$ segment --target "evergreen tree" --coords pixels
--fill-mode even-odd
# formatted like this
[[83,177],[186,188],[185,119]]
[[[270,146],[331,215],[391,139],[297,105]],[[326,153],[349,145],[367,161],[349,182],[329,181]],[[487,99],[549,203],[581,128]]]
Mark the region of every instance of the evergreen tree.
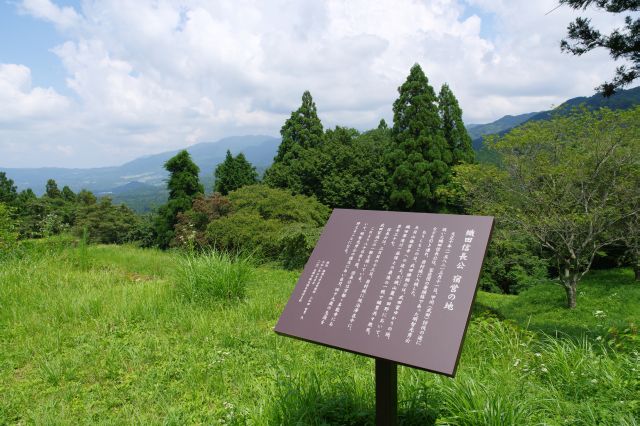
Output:
[[314,150],[322,145],[324,138],[322,122],[318,119],[316,106],[309,91],[305,91],[302,97],[302,104],[299,109],[291,113],[291,117],[286,121],[281,130],[282,141],[279,147],[278,152],[271,167],[265,173],[265,183],[273,187],[286,188],[295,193],[311,195],[319,190],[319,182],[317,156]]
[[[630,14],[625,17],[625,26],[623,30],[617,28],[608,35],[602,35],[600,31],[593,27],[589,18],[579,17],[569,24],[567,31],[568,38],[561,41],[561,50],[576,55],[581,55],[597,48],[605,48],[614,60],[623,59],[630,62],[630,67],[623,65],[619,66],[612,81],[604,83],[596,89],[606,97],[613,95],[615,91],[628,85],[640,77],[640,19]],[[585,9],[592,5],[609,13],[638,12],[640,8],[640,2],[636,0],[558,0],[561,5],[567,5],[574,9]]]
[[23,206],[29,202],[37,199],[37,197],[31,188],[28,188],[18,193],[16,201],[18,205],[22,207]]
[[323,127],[321,122],[317,115],[317,109],[315,104],[309,91],[305,91],[302,97],[302,103],[299,109],[293,112],[290,118],[286,121],[281,130],[282,141],[280,145],[276,156],[273,162],[278,162],[295,157],[300,148],[313,148],[318,146],[322,143],[323,137]]
[[66,201],[71,202],[75,202],[76,198],[76,194],[71,190],[69,186],[65,185],[62,190],[62,198]]
[[380,130],[387,130],[388,128],[388,126],[385,120],[383,119],[382,118],[379,122],[377,129]]
[[46,198],[47,197],[52,199],[56,198],[60,198],[62,194],[57,185],[56,181],[53,179],[49,179],[46,184],[45,191]]
[[168,202],[160,208],[156,226],[157,239],[158,245],[162,248],[167,248],[174,235],[174,226],[176,223],[178,213],[186,211],[191,208],[193,199],[198,195],[204,193],[204,189],[199,180],[199,167],[192,161],[188,152],[183,150],[166,162],[164,167],[170,174],[167,187],[169,192]]
[[8,178],[7,177],[5,172],[0,172],[0,203],[3,203],[9,205],[13,204],[16,200],[17,194],[17,189],[15,185],[13,180]]
[[243,153],[240,153],[234,158],[229,150],[227,150],[225,160],[216,167],[215,172],[215,183],[214,190],[224,195],[243,186],[250,185],[257,183],[258,174],[255,169],[245,157]]
[[82,205],[92,205],[96,203],[97,199],[94,194],[90,191],[85,189],[83,189],[77,194],[76,198],[77,202]]
[[449,165],[452,161],[452,155],[443,134],[441,121],[438,111],[436,95],[427,78],[419,65],[415,64],[411,69],[408,78],[399,88],[399,98],[393,103],[394,121],[392,132],[394,143],[394,147],[388,156],[387,163],[390,175],[390,207],[395,209],[417,211],[432,211],[438,207],[435,198],[435,189],[445,182],[449,174]]
[[448,148],[452,155],[452,162],[448,165],[456,165],[462,163],[470,163],[474,160],[475,154],[472,147],[472,141],[466,129],[462,120],[462,111],[455,96],[447,84],[442,85],[438,98],[438,109],[442,125],[444,137],[447,142]]

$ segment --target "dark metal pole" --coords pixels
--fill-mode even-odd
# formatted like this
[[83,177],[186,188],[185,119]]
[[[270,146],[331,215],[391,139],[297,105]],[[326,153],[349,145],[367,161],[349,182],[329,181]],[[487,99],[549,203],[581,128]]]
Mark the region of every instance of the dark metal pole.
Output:
[[375,358],[375,365],[376,395],[376,426],[397,426],[397,363],[383,359]]

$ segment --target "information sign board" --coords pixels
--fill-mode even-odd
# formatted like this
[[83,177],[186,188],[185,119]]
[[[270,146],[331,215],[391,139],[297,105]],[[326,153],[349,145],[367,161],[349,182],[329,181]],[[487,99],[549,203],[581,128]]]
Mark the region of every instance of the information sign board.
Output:
[[332,214],[275,328],[277,333],[450,376],[455,375],[463,338],[466,330],[482,264],[493,225],[493,217],[457,215],[335,209]]

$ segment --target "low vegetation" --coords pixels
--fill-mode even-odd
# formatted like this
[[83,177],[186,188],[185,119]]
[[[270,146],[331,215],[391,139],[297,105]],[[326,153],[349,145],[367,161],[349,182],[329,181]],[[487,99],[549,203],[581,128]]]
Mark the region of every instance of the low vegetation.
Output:
[[[186,257],[178,253],[123,246],[90,245],[82,248],[70,238],[30,241],[21,254],[0,264],[0,423],[48,424],[135,423],[150,424],[371,424],[374,417],[374,371],[371,359],[275,335],[272,329],[297,280],[298,272],[246,265],[217,254]],[[515,296],[481,292],[468,332],[456,379],[402,367],[399,371],[399,411],[402,424],[561,424],[582,425],[605,424],[635,425],[640,415],[640,350],[632,332],[622,348],[615,345],[609,329],[617,326],[621,335],[623,325],[637,319],[640,291],[627,268],[588,274],[580,288],[578,309],[568,312],[562,305],[562,288],[545,283]],[[181,295],[184,276],[196,283],[200,267],[218,268],[228,280],[204,281],[203,292],[232,283],[246,283],[244,297],[199,299],[199,303],[185,302]],[[573,333],[561,316],[573,315],[588,333]],[[539,312],[533,305],[552,307]],[[556,337],[553,323],[561,333]]]
[[175,286],[176,292],[179,298],[185,301],[203,304],[207,304],[217,301],[230,301],[240,300],[245,298],[247,282],[251,276],[252,270],[249,259],[238,255],[232,256],[224,252],[209,251],[199,254],[186,254],[179,256],[176,269]]

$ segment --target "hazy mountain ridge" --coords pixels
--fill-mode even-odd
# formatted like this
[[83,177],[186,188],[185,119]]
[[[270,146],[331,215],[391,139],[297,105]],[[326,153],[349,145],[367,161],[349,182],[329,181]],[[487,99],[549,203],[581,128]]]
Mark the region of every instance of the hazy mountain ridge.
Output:
[[527,121],[538,114],[538,112],[527,113],[513,116],[514,115],[506,115],[493,122],[485,124],[471,124],[466,126],[468,132],[474,143],[474,149],[478,149],[475,143],[476,140],[482,140],[482,136],[486,135],[499,133],[517,126]]
[[640,86],[631,89],[618,91],[613,96],[606,98],[599,94],[588,97],[578,97],[569,99],[554,109],[538,112],[527,113],[513,116],[507,115],[493,122],[485,124],[471,124],[466,126],[471,137],[474,149],[478,151],[482,148],[484,135],[496,134],[501,135],[516,127],[529,121],[538,120],[548,120],[555,114],[562,114],[570,112],[572,109],[583,106],[591,110],[606,107],[613,110],[618,109],[627,109],[635,106],[640,105]]
[[[130,183],[135,182],[164,190],[167,173],[163,167],[164,163],[181,150],[174,150],[135,159],[120,166],[82,169],[52,168],[0,168],[0,171],[6,172],[9,178],[13,179],[19,190],[30,188],[37,194],[43,194],[46,180],[55,179],[61,189],[66,184],[73,190],[88,189],[99,194],[118,193],[118,188],[126,187]],[[242,151],[249,161],[257,167],[263,169],[270,165],[276,152],[281,139],[269,136],[237,136],[222,139],[216,142],[199,143],[186,148],[201,171],[201,175],[205,183],[211,186],[215,167],[223,160],[228,148],[234,155]],[[137,189],[144,188],[137,185]]]

